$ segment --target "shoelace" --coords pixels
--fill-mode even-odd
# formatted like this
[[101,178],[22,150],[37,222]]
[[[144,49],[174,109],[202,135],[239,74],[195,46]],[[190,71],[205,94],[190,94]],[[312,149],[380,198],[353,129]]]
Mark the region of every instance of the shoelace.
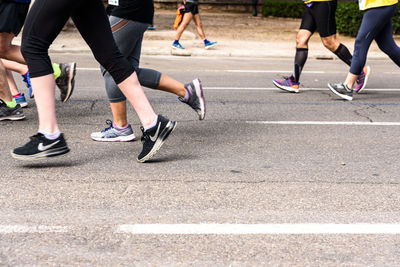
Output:
[[35,135],[34,135],[30,137],[29,136],[30,140],[29,142],[24,145],[27,147],[36,147],[39,142],[40,142],[39,137],[39,133]]
[[108,118],[106,121],[107,126],[108,124],[109,126],[110,127],[103,129],[105,130],[100,131],[103,133],[107,132],[108,131],[113,128],[114,128],[112,124],[114,123],[110,120]]
[[149,139],[149,135],[145,133],[145,131],[143,127],[141,126],[140,128],[142,132],[141,141],[143,143],[147,140]]

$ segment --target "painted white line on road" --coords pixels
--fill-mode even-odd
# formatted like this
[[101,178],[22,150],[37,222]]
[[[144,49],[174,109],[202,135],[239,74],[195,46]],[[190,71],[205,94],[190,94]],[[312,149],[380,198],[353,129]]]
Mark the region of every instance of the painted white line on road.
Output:
[[100,67],[94,68],[85,68],[79,67],[75,69],[78,69],[76,70],[85,71],[99,71],[100,73]]
[[[283,91],[275,87],[213,87],[209,86],[211,87],[203,87],[204,90],[214,90],[229,91],[229,90],[233,91],[237,90],[250,91],[258,91],[256,90],[265,91]],[[389,91],[396,92],[400,92],[400,88],[398,89],[392,88],[372,88],[368,89],[364,89],[363,92],[366,91],[382,91],[380,92],[386,91],[391,92]],[[326,91],[330,90],[326,87],[327,88],[303,88],[302,87],[301,92],[308,91]],[[89,90],[98,89],[102,87],[87,87],[81,86],[83,87],[79,87],[79,89],[91,89]],[[293,95],[289,93],[288,93],[288,95]]]
[[116,231],[118,233],[141,234],[158,234],[189,235],[202,235],[206,234],[227,235],[263,234],[400,234],[400,224],[317,224],[311,223],[313,224],[130,224],[120,225]]
[[40,225],[36,226],[18,225],[0,225],[0,234],[22,233],[63,233],[68,232],[68,228],[64,226],[52,226]]
[[[257,90],[276,91],[283,91],[275,87],[203,87],[204,90]],[[400,91],[400,88],[371,88],[367,89],[364,89],[363,92],[366,91],[391,91],[396,92]],[[327,86],[323,88],[301,88],[300,92],[301,91],[324,91],[329,90]]]
[[[290,73],[293,71],[287,70],[224,70],[222,71],[233,73]],[[302,71],[302,73],[318,74],[322,74],[327,73],[327,72],[323,71]],[[329,72],[330,73],[335,73],[333,72]],[[341,73],[343,73],[342,71]]]
[[251,124],[257,124],[288,125],[344,125],[363,126],[400,126],[400,122],[373,122],[353,121],[246,121],[246,123]]

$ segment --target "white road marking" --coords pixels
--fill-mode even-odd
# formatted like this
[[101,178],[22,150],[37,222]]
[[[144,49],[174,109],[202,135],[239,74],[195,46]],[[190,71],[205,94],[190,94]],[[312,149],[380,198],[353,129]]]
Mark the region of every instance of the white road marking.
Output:
[[[287,70],[223,70],[224,72],[237,73],[290,73],[293,71]],[[302,73],[317,74],[323,74],[328,73],[324,71],[302,71]],[[330,73],[336,73],[334,72],[328,72]],[[339,72],[342,73],[344,72]]]
[[400,122],[375,122],[355,121],[246,121],[246,123],[251,124],[262,124],[283,125],[344,125],[363,126],[400,126]]
[[202,235],[206,234],[227,235],[263,234],[400,234],[400,224],[319,224],[311,223],[309,224],[129,224],[121,225],[117,228],[116,233],[143,234],[158,234],[189,235]]
[[63,233],[68,232],[68,228],[64,226],[52,226],[40,225],[36,226],[20,225],[0,225],[0,234],[22,233]]
[[[215,87],[209,86],[211,87],[203,87],[204,90],[208,90],[235,91],[235,90],[240,91],[238,90],[247,91],[283,91],[275,87]],[[364,89],[363,92],[366,91],[376,91],[385,92],[383,91],[390,92],[400,92],[400,87],[399,89],[391,88],[372,88],[368,89]],[[329,91],[328,87],[324,88],[301,88],[300,92],[311,91]],[[97,89],[101,88],[101,86],[97,87],[87,87],[81,86],[83,87],[79,87],[79,89],[91,89],[89,90]],[[286,94],[290,95],[290,92]]]
[[[275,87],[203,87],[204,90],[256,90],[275,91],[283,91]],[[400,88],[371,88],[367,89],[363,89],[363,93],[365,91],[391,91],[396,92],[400,91]],[[301,87],[300,92],[307,91],[324,91],[329,90],[327,86],[323,88],[302,88]]]
[[[227,235],[262,234],[400,234],[400,224],[370,224],[366,223],[344,224],[322,224],[314,223],[292,224],[219,224],[214,223],[210,224],[129,224],[119,225],[114,233],[145,234],[161,234],[190,235],[197,234],[202,235],[206,234]],[[40,225],[36,226],[20,225],[0,225],[0,234],[12,234],[17,233],[21,234],[48,233],[67,233],[69,228],[65,226],[50,226]]]
[[99,71],[100,73],[100,67],[94,68],[89,68],[77,67],[76,69],[80,71]]

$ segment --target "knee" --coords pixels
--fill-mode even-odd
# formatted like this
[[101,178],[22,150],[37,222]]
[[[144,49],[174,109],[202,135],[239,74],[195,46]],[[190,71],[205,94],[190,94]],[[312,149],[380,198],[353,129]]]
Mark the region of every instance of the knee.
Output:
[[300,34],[299,33],[296,37],[296,47],[299,48],[306,48],[308,45],[308,39],[307,37]]
[[49,45],[46,44],[41,41],[34,41],[30,39],[22,39],[21,48],[21,52],[25,60],[34,57],[43,57],[43,56],[47,57],[48,55],[48,51]]
[[380,50],[389,56],[390,56],[391,52],[391,48],[390,50],[386,45],[379,44],[379,43],[377,44]]
[[329,50],[333,52],[337,49],[339,45],[335,39],[322,39],[322,42],[325,47]]
[[181,25],[180,26],[184,29],[189,25],[190,21],[182,21]]
[[355,41],[354,46],[354,54],[355,54],[360,51],[361,51],[364,46],[363,47],[363,43],[358,37]]
[[0,57],[5,58],[7,57],[7,54],[10,48],[10,44],[4,43],[5,42],[0,42]]
[[200,21],[196,23],[197,27],[202,28],[203,26],[202,22]]
[[389,44],[390,43],[378,42],[377,43],[377,44],[380,50],[386,54],[390,57],[397,54],[399,52],[399,48],[394,42]]

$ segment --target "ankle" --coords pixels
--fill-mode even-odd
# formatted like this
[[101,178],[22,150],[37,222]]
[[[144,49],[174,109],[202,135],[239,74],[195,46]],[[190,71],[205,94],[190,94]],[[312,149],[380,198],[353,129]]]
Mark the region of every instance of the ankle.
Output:
[[148,120],[150,121],[145,124],[143,124],[143,127],[145,131],[146,131],[151,128],[152,128],[157,125],[158,118],[157,114],[156,117],[152,120]]
[[127,122],[123,123],[117,122],[113,122],[112,126],[115,128],[120,129],[124,129],[128,127],[129,125]]

